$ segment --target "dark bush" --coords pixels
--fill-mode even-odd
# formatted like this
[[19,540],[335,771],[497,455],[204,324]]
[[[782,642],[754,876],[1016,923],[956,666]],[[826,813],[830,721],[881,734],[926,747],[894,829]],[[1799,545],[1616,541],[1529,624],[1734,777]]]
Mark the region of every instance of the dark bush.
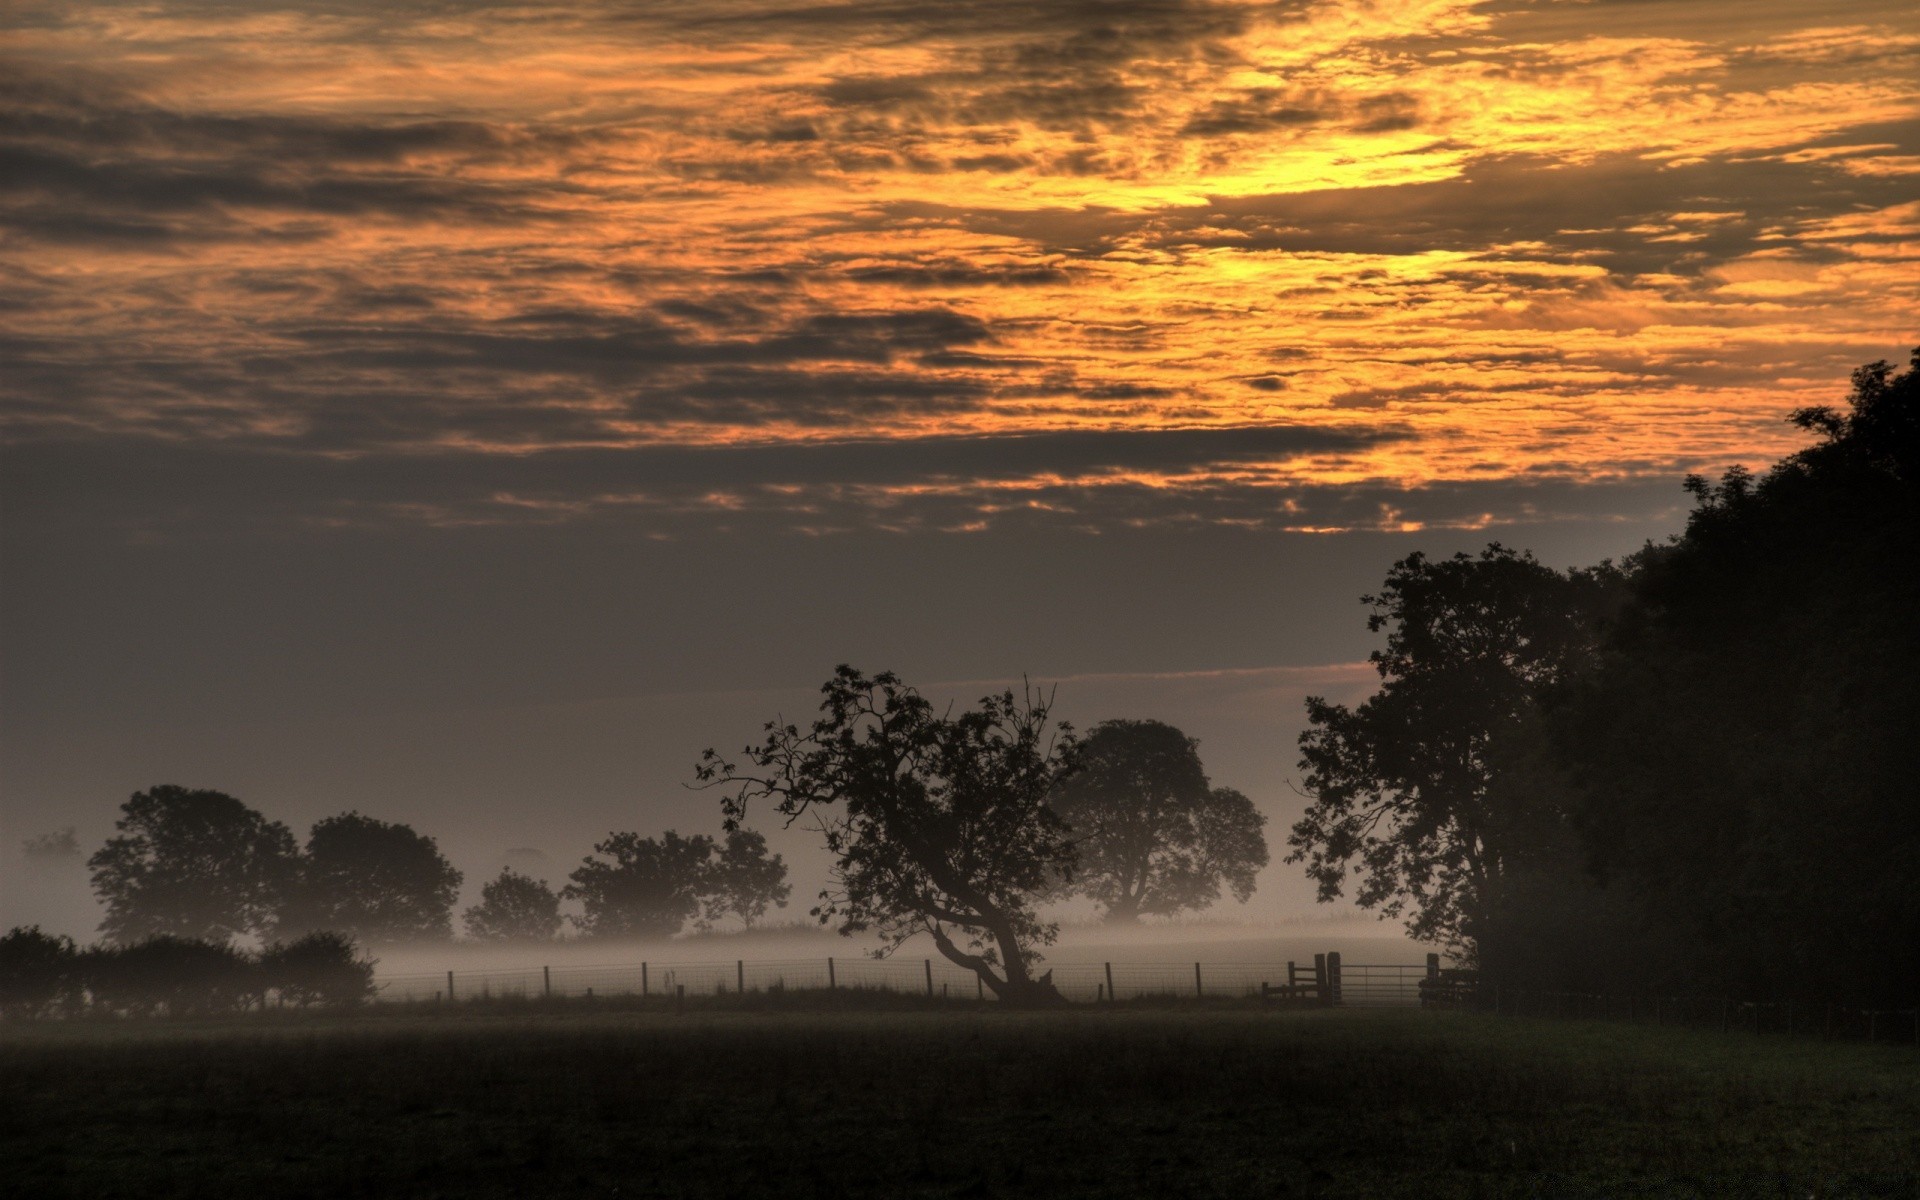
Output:
[[0,1016],[12,1019],[40,1017],[78,1003],[79,985],[76,969],[79,955],[71,938],[43,933],[38,926],[14,927],[0,938]]
[[261,989],[275,991],[282,1001],[304,1007],[316,1004],[328,1007],[353,1007],[371,1000],[375,991],[372,981],[374,962],[357,956],[355,942],[345,935],[325,931],[312,933],[290,943],[271,945],[260,954],[258,970]]
[[231,1012],[244,1007],[257,998],[259,987],[251,956],[225,944],[162,935],[125,946],[94,947],[80,955],[81,971],[96,1010],[123,1015],[197,1016]]

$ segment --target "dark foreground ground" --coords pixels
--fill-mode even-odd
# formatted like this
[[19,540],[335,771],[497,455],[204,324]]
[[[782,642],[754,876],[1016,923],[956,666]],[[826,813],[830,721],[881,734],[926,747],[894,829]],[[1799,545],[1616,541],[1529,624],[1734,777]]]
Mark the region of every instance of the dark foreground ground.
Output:
[[960,1008],[914,1012],[591,1011],[575,1008],[172,1023],[0,1026],[0,1197],[26,1197],[991,1196],[1182,1197],[1341,1196],[1920,1196],[1920,1056],[1913,1050],[1664,1029],[1414,1012],[1279,1012],[1237,1008],[1089,1009],[1034,1015]]

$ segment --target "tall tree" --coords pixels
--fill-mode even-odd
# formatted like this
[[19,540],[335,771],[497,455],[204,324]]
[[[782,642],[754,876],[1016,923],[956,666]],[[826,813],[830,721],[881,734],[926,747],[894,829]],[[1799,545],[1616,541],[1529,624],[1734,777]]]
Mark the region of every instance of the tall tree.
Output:
[[1066,725],[1051,725],[1049,704],[1032,693],[989,695],[960,716],[945,715],[891,672],[869,677],[843,664],[823,687],[821,714],[807,730],[774,720],[761,743],[743,751],[751,767],[742,769],[708,749],[696,774],[702,784],[728,789],[722,807],[732,829],[760,802],[789,821],[814,819],[834,860],[831,884],[812,913],[845,933],[878,932],[887,954],[913,935],[926,932],[944,957],[970,970],[1001,999],[1019,1004],[1058,1001],[1050,979],[1034,977],[1033,968],[1058,929],[1035,915],[1036,896],[1073,865],[1073,845],[1047,800],[1070,767],[1077,742]]
[[572,874],[562,896],[582,902],[584,915],[576,920],[583,932],[593,937],[672,936],[699,911],[715,840],[703,835],[684,837],[669,829],[658,838],[644,838],[633,832],[610,833]]
[[701,889],[702,920],[707,926],[729,915],[739,918],[749,930],[772,907],[786,908],[792,888],[786,881],[787,868],[780,854],[769,854],[764,834],[738,828],[728,831],[708,867]]
[[130,796],[115,827],[119,832],[88,860],[94,889],[108,909],[100,930],[112,941],[127,943],[157,936],[225,942],[239,935],[265,932],[294,872],[295,844],[291,832],[233,797],[217,791],[161,785]]
[[545,881],[522,874],[509,867],[483,886],[481,901],[465,910],[463,921],[468,935],[476,940],[496,942],[527,942],[550,941],[559,934],[563,919],[559,910],[561,897]]
[[1622,575],[1609,565],[1562,574],[1496,543],[1478,554],[1435,561],[1418,552],[1393,565],[1380,593],[1361,598],[1370,607],[1369,630],[1388,632],[1386,648],[1370,655],[1382,686],[1355,710],[1309,696],[1300,765],[1311,804],[1291,832],[1289,862],[1305,862],[1323,901],[1342,896],[1350,875],[1358,877],[1357,902],[1389,916],[1405,916],[1412,936],[1470,950],[1474,922],[1485,914],[1506,867],[1512,815],[1495,808],[1490,789],[1500,756],[1514,751],[1542,699],[1589,663],[1602,617],[1617,603]]
[[280,916],[277,931],[286,936],[322,930],[342,934],[363,945],[452,938],[451,914],[464,876],[441,854],[434,839],[403,824],[385,822],[351,811],[319,821],[313,826],[299,865],[298,882]]
[[1791,419],[1819,440],[1758,476],[1735,468],[1716,481],[1689,479],[1697,503],[1682,537],[1648,557],[1596,670],[1555,717],[1558,748],[1580,787],[1580,823],[1590,858],[1613,891],[1643,897],[1644,962],[1659,966],[1676,984],[1755,995],[1905,1006],[1920,987],[1920,958],[1891,949],[1920,943],[1920,620],[1920,353],[1903,374],[1884,361],[1855,371],[1846,408],[1803,409]]
[[1246,796],[1230,788],[1213,788],[1203,768],[1196,741],[1170,725],[1150,720],[1109,720],[1092,728],[1082,742],[1078,769],[1064,780],[1050,801],[1075,837],[1079,853],[1074,889],[1103,904],[1107,920],[1123,924],[1136,922],[1141,914],[1164,915],[1208,907],[1219,899],[1223,886],[1242,903],[1252,894],[1255,875],[1270,859],[1262,830],[1266,821]]

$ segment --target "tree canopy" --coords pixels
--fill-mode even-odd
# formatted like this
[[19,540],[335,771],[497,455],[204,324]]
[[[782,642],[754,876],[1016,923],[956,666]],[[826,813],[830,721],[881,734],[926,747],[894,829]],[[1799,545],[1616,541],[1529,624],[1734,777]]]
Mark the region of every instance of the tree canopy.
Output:
[[352,811],[318,821],[311,829],[296,880],[276,927],[283,935],[332,930],[365,945],[420,940],[446,940],[452,937],[451,915],[463,877],[440,852],[434,839],[402,824],[384,822]]
[[792,889],[786,881],[787,869],[781,854],[769,854],[764,834],[752,830],[737,828],[727,831],[706,871],[702,888],[702,923],[709,926],[730,916],[739,919],[746,928],[752,928],[771,907],[786,908]]
[[1591,862],[1609,890],[1641,897],[1639,923],[1651,942],[1645,958],[1681,986],[1709,977],[1758,994],[1789,995],[1843,976],[1860,997],[1905,1003],[1920,985],[1914,956],[1888,951],[1920,941],[1920,621],[1920,351],[1907,373],[1878,362],[1854,372],[1847,408],[1804,408],[1791,419],[1820,440],[1757,477],[1741,469],[1687,483],[1697,502],[1681,538],[1646,555],[1635,577],[1631,602],[1611,630],[1597,664],[1553,721],[1554,750],[1575,782],[1569,796]]
[[225,942],[240,935],[263,933],[269,928],[295,871],[295,843],[290,831],[231,796],[217,791],[161,784],[130,796],[115,827],[119,832],[88,860],[94,889],[107,907],[101,930],[110,940],[124,943],[157,936]]
[[1354,709],[1308,697],[1309,729],[1300,737],[1302,782],[1311,804],[1291,832],[1289,862],[1305,862],[1323,901],[1342,896],[1350,879],[1358,883],[1356,901],[1389,916],[1406,915],[1411,935],[1465,949],[1503,871],[1510,847],[1502,832],[1508,818],[1489,802],[1499,757],[1511,748],[1545,696],[1589,663],[1601,620],[1616,600],[1620,576],[1611,566],[1562,573],[1496,543],[1477,554],[1434,560],[1418,552],[1394,564],[1379,594],[1364,596],[1370,631],[1387,631],[1386,646],[1369,657],[1382,681],[1377,693]]
[[560,908],[561,897],[546,882],[515,871],[509,867],[483,886],[480,902],[468,908],[462,916],[467,934],[476,940],[495,942],[548,941],[557,936],[563,923]]
[[1050,703],[1031,692],[990,695],[959,715],[944,714],[891,671],[869,677],[844,664],[824,686],[820,715],[807,729],[775,720],[767,724],[763,742],[746,748],[744,769],[708,749],[696,773],[702,785],[724,788],[723,808],[730,829],[763,802],[789,823],[806,818],[816,824],[834,861],[831,882],[812,913],[849,934],[871,930],[882,937],[886,954],[917,933],[927,933],[943,956],[975,973],[1001,999],[1021,1004],[1058,999],[1049,981],[1032,974],[1042,947],[1055,939],[1058,925],[1041,921],[1035,910],[1036,896],[1073,867],[1073,846],[1048,799],[1070,768],[1077,745],[1070,729],[1050,721]]
[[610,833],[572,874],[562,896],[582,902],[584,913],[577,921],[585,935],[597,937],[672,936],[700,910],[700,902],[715,841],[706,835],[685,837],[669,829],[657,838],[644,838],[633,832]]
[[1331,897],[1358,875],[1361,902],[1406,915],[1415,935],[1455,941],[1502,980],[1560,989],[1705,989],[1744,998],[1903,1006],[1920,986],[1920,960],[1893,949],[1920,943],[1920,621],[1920,350],[1905,373],[1882,361],[1855,371],[1847,406],[1801,409],[1790,419],[1818,440],[1759,475],[1740,467],[1685,483],[1695,502],[1683,533],[1612,568],[1558,573],[1501,547],[1436,563],[1416,554],[1393,567],[1369,623],[1389,632],[1378,693],[1354,710],[1312,698],[1302,763],[1313,804],[1293,832],[1294,853]]
[[1208,907],[1219,899],[1223,886],[1242,903],[1252,894],[1256,873],[1268,863],[1263,817],[1242,792],[1212,786],[1203,768],[1196,741],[1170,725],[1150,720],[1111,720],[1092,727],[1081,743],[1077,769],[1063,780],[1050,801],[1071,832],[1079,854],[1073,889],[1101,903],[1110,922],[1132,923],[1142,914],[1165,915]]

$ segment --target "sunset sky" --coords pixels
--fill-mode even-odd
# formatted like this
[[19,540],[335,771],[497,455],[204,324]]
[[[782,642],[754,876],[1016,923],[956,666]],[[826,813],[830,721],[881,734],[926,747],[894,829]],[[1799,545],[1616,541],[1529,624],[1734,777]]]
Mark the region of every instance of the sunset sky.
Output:
[[[974,0],[953,5],[725,0],[499,5],[397,1],[12,4],[0,16],[0,670],[0,872],[23,837],[72,823],[90,851],[129,792],[159,781],[222,788],[297,826],[350,806],[436,833],[475,882],[512,845],[548,852],[556,881],[609,828],[707,830],[712,804],[680,789],[701,747],[739,745],[776,709],[798,717],[836,662],[893,669],[963,701],[1022,672],[1053,682],[1074,720],[1161,716],[1197,735],[1216,779],[1256,796],[1276,845],[1303,802],[1289,789],[1301,695],[1365,692],[1363,593],[1399,555],[1507,541],[1562,566],[1619,556],[1680,527],[1685,472],[1767,463],[1800,443],[1784,414],[1844,397],[1847,372],[1920,341],[1920,16],[1911,2]],[[1262,884],[1271,913],[1306,903],[1296,868],[1275,866]],[[16,887],[0,897],[0,926],[42,911]]]

